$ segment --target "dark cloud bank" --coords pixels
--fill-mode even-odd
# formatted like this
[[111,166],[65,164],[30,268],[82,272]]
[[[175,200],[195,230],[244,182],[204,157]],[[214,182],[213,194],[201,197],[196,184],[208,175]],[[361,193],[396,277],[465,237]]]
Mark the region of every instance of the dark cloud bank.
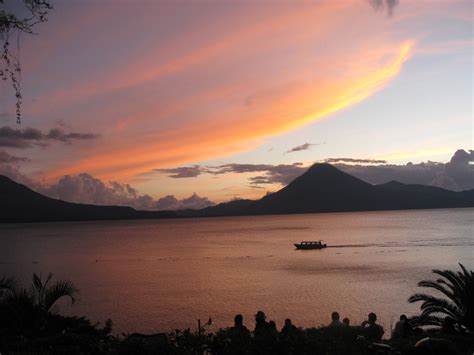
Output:
[[[329,158],[323,161],[332,164],[342,170],[372,184],[381,184],[394,180],[404,183],[429,185],[436,186],[451,190],[458,191],[469,189],[474,189],[474,166],[469,163],[474,161],[474,151],[457,150],[448,164],[429,161],[415,164],[409,163],[404,165],[388,164],[383,160],[344,158]],[[196,177],[202,174],[211,174],[216,175],[228,173],[259,173],[259,175],[248,178],[251,185],[257,187],[268,184],[277,184],[286,185],[304,172],[307,168],[300,163],[295,163],[287,165],[283,164],[278,165],[258,164],[229,164],[212,167],[205,167],[197,165],[190,167],[180,167],[172,169],[157,169],[156,171],[166,174],[173,178],[185,178]]]
[[250,182],[255,187],[262,184],[272,184],[276,183],[283,184],[287,184],[293,180],[296,177],[302,174],[307,169],[302,167],[302,163],[297,162],[292,164],[281,164],[277,165],[265,164],[236,164],[238,163],[227,164],[211,167],[204,167],[199,165],[195,165],[190,167],[182,167],[167,169],[157,169],[154,171],[165,174],[172,178],[189,178],[196,177],[202,174],[206,174],[219,175],[229,173],[262,173],[262,175],[249,178]]
[[55,128],[46,133],[34,128],[14,129],[8,126],[0,127],[0,147],[16,148],[21,149],[29,148],[35,145],[40,146],[45,146],[54,141],[66,143],[71,143],[75,140],[89,140],[98,138],[99,134],[73,132],[67,133],[59,128]]
[[24,157],[20,157],[12,155],[4,151],[0,151],[0,164],[15,164],[17,163],[29,161],[29,159]]

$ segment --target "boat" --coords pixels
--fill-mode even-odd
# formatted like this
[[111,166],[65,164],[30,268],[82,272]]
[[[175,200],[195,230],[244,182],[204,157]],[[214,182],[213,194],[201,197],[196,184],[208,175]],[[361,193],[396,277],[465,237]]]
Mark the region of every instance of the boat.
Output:
[[327,247],[327,245],[322,242],[324,241],[320,240],[318,241],[303,241],[299,243],[295,243],[294,245],[296,248],[297,249],[303,250],[322,249]]

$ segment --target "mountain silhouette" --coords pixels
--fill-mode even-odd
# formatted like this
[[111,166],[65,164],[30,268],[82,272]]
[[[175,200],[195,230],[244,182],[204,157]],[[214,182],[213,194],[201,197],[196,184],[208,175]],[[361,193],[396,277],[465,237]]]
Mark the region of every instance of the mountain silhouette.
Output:
[[36,192],[21,184],[17,183],[5,176],[0,175],[0,222],[42,222],[65,221],[105,220],[128,219],[138,219],[153,218],[174,217],[176,213],[168,211],[138,211],[130,207],[116,206],[101,206],[85,204],[71,203],[47,197]]
[[130,207],[116,206],[105,206],[71,203],[46,197],[0,174],[0,222],[28,222],[136,219],[154,218],[224,216],[337,212],[371,211],[415,209],[474,207],[474,190],[455,192],[432,186],[405,184],[394,181],[379,185],[372,185],[342,171],[329,164],[315,164],[285,187],[258,200],[236,200],[197,210],[167,211],[139,211]]
[[373,186],[361,180],[341,171],[329,164],[315,164],[308,169],[305,173],[297,178],[288,185],[277,192],[266,196],[259,201],[256,207],[260,211],[267,213],[293,213],[337,211],[342,209],[347,210],[363,210],[371,207],[367,197],[369,197]]
[[[235,201],[214,206],[200,211],[200,215],[215,216],[229,215],[230,210],[232,215],[266,214],[284,214],[330,212],[371,211],[386,210],[474,207],[474,190],[459,192],[449,191],[438,187],[410,184],[404,184],[394,181],[379,185],[372,185],[342,171],[329,164],[314,164],[308,170],[285,187],[256,201],[243,200],[242,206],[238,206]],[[231,209],[229,204],[233,204]]]

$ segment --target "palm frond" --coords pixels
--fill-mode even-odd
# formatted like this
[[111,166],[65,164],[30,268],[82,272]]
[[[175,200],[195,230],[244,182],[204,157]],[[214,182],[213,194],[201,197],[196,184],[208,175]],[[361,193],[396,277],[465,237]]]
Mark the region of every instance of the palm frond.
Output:
[[436,326],[441,327],[443,323],[444,319],[443,317],[435,316],[425,316],[421,315],[419,316],[415,316],[411,318],[410,319],[410,324],[414,325],[415,326]]
[[37,303],[42,303],[42,293],[43,287],[42,276],[35,273],[33,273],[32,279],[32,283],[30,289],[30,294],[31,294],[33,298],[35,298]]
[[61,280],[56,282],[52,285],[46,289],[44,299],[42,306],[46,311],[50,311],[51,309],[58,300],[63,297],[69,297],[71,301],[71,304],[74,304],[75,298],[79,292],[76,286],[70,281],[63,281]]
[[46,278],[46,279],[43,284],[43,289],[47,289],[48,285],[50,282],[53,276],[52,272],[51,274],[50,272],[47,277]]
[[463,313],[458,311],[453,310],[441,304],[436,304],[424,303],[421,308],[422,310],[422,315],[427,315],[425,316],[436,314],[443,314],[450,317],[454,319],[459,319],[463,318]]
[[432,272],[444,278],[449,281],[448,286],[450,283],[451,287],[450,285],[451,290],[455,293],[462,293],[463,291],[464,285],[462,281],[458,276],[457,273],[454,272],[450,270],[438,270],[436,269]]
[[445,314],[453,318],[456,318],[462,316],[462,311],[454,304],[446,299],[434,297],[434,296],[426,294],[419,293],[412,295],[409,299],[409,303],[423,302],[421,306],[422,314],[425,315],[430,315],[434,313],[440,313]]
[[452,318],[455,322],[466,327],[471,330],[474,328],[474,272],[468,270],[461,264],[459,264],[461,271],[456,272],[451,270],[440,270],[436,269],[432,272],[440,277],[436,281],[428,280],[423,280],[417,284],[421,287],[436,290],[446,298],[436,297],[430,294],[418,293],[411,296],[408,300],[411,303],[422,302],[421,309],[421,314],[417,317],[417,321],[425,325],[442,325],[442,320],[441,315],[448,316]]
[[465,278],[468,279],[473,279],[474,277],[474,271],[468,271],[462,263],[459,263],[459,265],[463,272]]
[[439,282],[440,280],[435,281],[427,280],[423,280],[418,283],[418,286],[427,288],[431,288],[435,289],[446,296],[449,299],[459,307],[462,307],[462,301],[457,294],[456,294],[450,289],[443,286],[448,286],[442,283],[444,282]]
[[42,290],[43,286],[43,284],[41,274],[39,275],[35,273],[33,273],[32,280],[32,285],[36,292],[40,292]]

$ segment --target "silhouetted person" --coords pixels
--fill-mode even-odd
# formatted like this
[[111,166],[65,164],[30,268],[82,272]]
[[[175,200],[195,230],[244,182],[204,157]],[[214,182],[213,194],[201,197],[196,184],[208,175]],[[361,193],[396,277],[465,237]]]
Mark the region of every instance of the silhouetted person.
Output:
[[362,322],[362,327],[364,327],[364,331],[365,335],[368,340],[379,341],[381,340],[384,333],[383,327],[379,325],[376,323],[377,319],[377,317],[375,313],[370,313],[368,316],[368,320]]
[[330,324],[327,326],[333,328],[337,328],[342,326],[342,324],[339,319],[340,319],[339,313],[337,312],[333,312],[331,315],[332,320]]
[[394,329],[392,333],[392,338],[394,339],[405,338],[409,336],[412,332],[413,331],[411,326],[406,315],[402,314],[399,320],[396,324]]
[[250,333],[246,326],[244,325],[243,324],[243,317],[241,314],[237,314],[234,318],[234,326],[229,329],[231,336],[235,334],[235,335],[246,334],[244,335],[249,335]]
[[266,316],[264,312],[262,311],[258,311],[255,315],[255,326],[254,333],[256,334],[261,331],[265,331],[267,330],[269,326],[267,321],[266,320]]
[[267,346],[267,347],[273,355],[274,354],[279,351],[278,350],[278,342],[279,334],[276,325],[275,321],[272,320],[268,322],[268,333],[267,337],[268,337],[266,340],[268,345]]
[[294,347],[297,341],[298,337],[298,330],[294,324],[293,326],[291,319],[285,319],[285,323],[281,330],[280,335],[280,340],[279,344],[278,353],[283,354],[294,354]]
[[243,324],[243,316],[241,314],[237,314],[234,318],[234,327],[230,328],[233,329],[240,329],[245,328],[248,332],[248,330]]
[[250,333],[246,326],[243,323],[243,317],[241,314],[237,314],[234,318],[234,326],[229,329],[229,336],[231,343],[231,352],[234,354],[242,354],[246,352],[248,348],[250,341]]
[[293,325],[291,319],[285,319],[285,323],[281,331],[281,334],[284,336],[289,336],[293,335],[296,331],[297,329],[295,325]]
[[350,327],[350,321],[348,317],[344,318],[342,322],[341,333],[342,337],[346,339],[345,341],[349,341],[349,339],[352,339],[353,340],[356,335],[355,331],[356,330]]
[[400,317],[404,316],[404,336],[406,337],[412,335],[414,330],[408,319],[405,315],[403,315]]
[[259,354],[272,354],[276,343],[276,338],[277,332],[275,323],[271,324],[266,321],[266,314],[262,311],[258,311],[255,315],[255,320],[256,322],[254,332],[254,342],[255,352]]
[[269,328],[269,332],[272,338],[276,341],[278,337],[278,332],[275,321],[271,320],[268,324]]

